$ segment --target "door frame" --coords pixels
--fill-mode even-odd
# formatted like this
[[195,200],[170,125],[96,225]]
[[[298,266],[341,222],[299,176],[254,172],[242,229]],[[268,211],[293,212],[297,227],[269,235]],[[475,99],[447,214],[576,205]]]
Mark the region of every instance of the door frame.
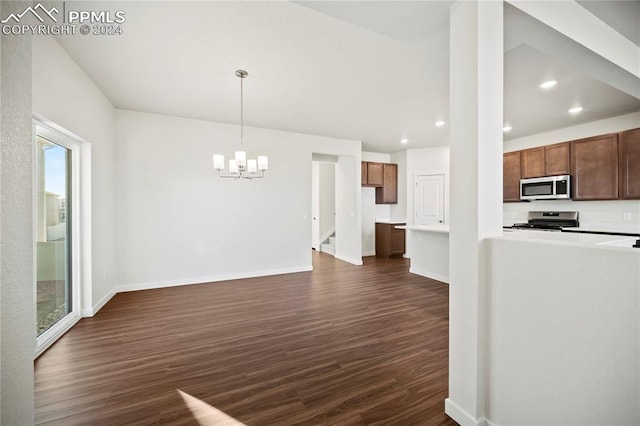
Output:
[[[70,242],[72,247],[69,252],[71,263],[69,274],[71,281],[71,308],[68,314],[36,338],[36,346],[34,358],[36,358],[79,321],[86,306],[87,302],[91,303],[91,268],[90,264],[91,230],[90,210],[91,202],[91,183],[90,174],[91,148],[90,144],[63,128],[39,115],[35,114],[32,121],[33,177],[35,183],[37,178],[37,165],[35,160],[37,153],[37,137],[40,136],[69,150],[71,171],[69,184],[71,195],[70,199],[71,235]],[[34,284],[34,294],[37,295],[37,218],[36,203],[37,191],[33,190],[34,199],[32,217],[34,261],[33,268]],[[37,309],[35,296],[33,308]]]

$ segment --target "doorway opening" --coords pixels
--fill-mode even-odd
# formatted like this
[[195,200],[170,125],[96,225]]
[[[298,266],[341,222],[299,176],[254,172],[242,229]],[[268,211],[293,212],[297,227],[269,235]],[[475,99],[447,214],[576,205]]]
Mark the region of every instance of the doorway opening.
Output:
[[335,255],[336,246],[335,242],[336,236],[336,166],[337,158],[331,156],[314,154],[312,162],[312,247],[314,250],[324,252],[328,254]]

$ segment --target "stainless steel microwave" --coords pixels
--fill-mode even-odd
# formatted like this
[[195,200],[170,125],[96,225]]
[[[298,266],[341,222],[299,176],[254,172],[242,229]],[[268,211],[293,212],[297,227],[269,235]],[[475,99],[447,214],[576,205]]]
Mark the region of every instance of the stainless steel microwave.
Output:
[[552,176],[536,178],[520,179],[520,200],[537,200],[560,199],[570,199],[570,175],[563,175],[559,176]]

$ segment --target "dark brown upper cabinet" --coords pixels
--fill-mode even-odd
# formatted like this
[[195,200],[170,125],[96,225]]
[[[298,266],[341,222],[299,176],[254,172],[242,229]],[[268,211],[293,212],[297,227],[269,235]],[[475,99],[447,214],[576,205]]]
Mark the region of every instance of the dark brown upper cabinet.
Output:
[[577,200],[609,200],[618,198],[619,159],[618,154],[618,134],[610,134],[578,140],[571,142],[571,168],[573,172],[572,189],[572,199]]
[[376,187],[376,204],[397,204],[397,164],[383,163],[383,183],[382,187]]
[[620,198],[625,199],[640,199],[640,128],[619,133],[619,168],[620,190]]
[[361,170],[362,176],[361,186],[368,187],[376,187],[376,204],[396,204],[398,187],[397,180],[397,164],[372,162],[367,162],[363,161]]
[[570,161],[570,143],[567,142],[551,145],[544,146],[545,154],[545,176],[566,175],[571,174]]
[[567,142],[558,144],[543,146],[529,149],[521,151],[522,171],[522,178],[535,178],[545,176],[563,175],[570,174],[570,144]]
[[531,178],[540,177],[545,175],[545,147],[536,147],[538,148],[533,148],[522,151],[521,156],[521,172],[522,178]]
[[521,151],[512,152],[503,154],[503,201],[507,202],[520,201],[520,190],[521,168]]
[[382,187],[384,183],[384,167],[383,163],[371,162],[362,162],[362,186],[375,187]]

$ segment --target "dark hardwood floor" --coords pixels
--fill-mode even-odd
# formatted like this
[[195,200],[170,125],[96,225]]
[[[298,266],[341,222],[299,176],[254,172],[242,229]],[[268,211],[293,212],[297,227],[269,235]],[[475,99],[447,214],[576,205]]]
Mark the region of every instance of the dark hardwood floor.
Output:
[[157,425],[228,424],[218,420],[218,410],[247,425],[456,425],[444,412],[448,375],[448,285],[408,273],[407,259],[365,258],[363,267],[353,266],[327,255],[313,252],[314,271],[284,275],[117,294],[94,318],[83,319],[35,362],[36,423],[66,425]]

